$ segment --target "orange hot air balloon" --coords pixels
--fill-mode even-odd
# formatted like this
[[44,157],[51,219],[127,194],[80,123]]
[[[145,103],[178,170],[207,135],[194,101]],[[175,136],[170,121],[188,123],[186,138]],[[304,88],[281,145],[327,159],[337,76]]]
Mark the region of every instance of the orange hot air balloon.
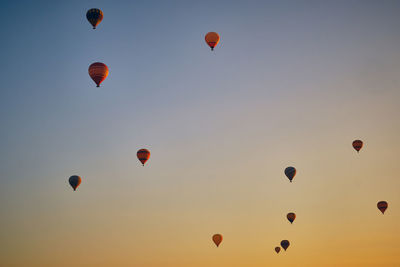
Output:
[[211,50],[214,50],[214,46],[215,48],[219,42],[220,38],[220,36],[215,32],[210,32],[206,34],[205,39],[206,43],[210,46]]
[[139,160],[143,165],[143,167],[146,162],[150,157],[150,151],[146,149],[141,149],[137,152],[137,156]]
[[96,26],[102,21],[103,17],[103,12],[99,9],[95,8],[91,8],[93,9],[89,9],[86,14],[87,19],[93,27],[93,29],[96,29]]
[[99,62],[95,62],[89,66],[89,70],[88,71],[90,76],[96,84],[98,88],[102,82],[106,79],[109,73],[109,70],[107,66],[103,63]]
[[294,213],[288,213],[287,216],[287,218],[290,222],[292,224],[296,217],[296,214]]
[[69,183],[74,190],[75,192],[76,190],[79,186],[80,185],[82,180],[80,176],[74,175],[69,178]]
[[388,203],[385,201],[381,201],[377,203],[377,204],[378,209],[382,212],[383,215],[384,213],[388,207]]
[[290,244],[291,243],[287,240],[282,240],[280,244],[281,244],[282,248],[286,251]]
[[279,253],[281,249],[279,248],[281,247],[275,247],[275,250],[277,254]]
[[363,146],[363,142],[360,140],[356,140],[354,141],[353,141],[352,145],[354,149],[358,152],[360,151]]
[[296,174],[297,171],[296,170],[294,167],[287,167],[284,172],[286,176],[287,176],[290,181],[291,183],[293,179]]
[[219,247],[220,243],[222,242],[223,238],[221,234],[216,234],[214,235],[213,235],[212,239],[216,246]]

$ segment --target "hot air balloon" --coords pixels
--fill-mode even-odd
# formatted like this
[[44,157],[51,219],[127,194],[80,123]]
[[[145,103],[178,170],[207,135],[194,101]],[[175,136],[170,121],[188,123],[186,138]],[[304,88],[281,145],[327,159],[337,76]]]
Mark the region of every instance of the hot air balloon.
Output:
[[143,165],[143,167],[146,162],[150,157],[150,151],[146,149],[141,149],[137,152],[137,156],[139,160]]
[[363,146],[363,142],[360,140],[356,140],[354,141],[353,141],[352,145],[354,149],[358,152],[360,151]]
[[93,27],[93,29],[96,29],[96,26],[102,21],[103,17],[103,12],[99,9],[95,8],[91,8],[93,9],[89,9],[86,14],[87,19]]
[[282,240],[280,244],[281,244],[282,248],[286,251],[290,244],[288,240]]
[[212,239],[216,246],[219,247],[220,243],[222,242],[223,238],[221,234],[216,234],[214,235],[213,235]]
[[219,42],[220,38],[220,36],[215,32],[208,32],[205,37],[205,40],[206,42],[210,47],[213,52],[214,48],[215,47],[216,47]]
[[74,175],[69,178],[69,183],[74,190],[75,192],[76,190],[81,183],[82,180],[80,176]]
[[89,66],[89,75],[96,84],[98,88],[102,82],[106,79],[109,73],[109,70],[107,66],[103,63],[99,62],[95,62]]
[[296,169],[293,167],[287,167],[284,172],[286,176],[287,176],[290,181],[291,183],[293,179],[296,174]]
[[294,213],[288,213],[287,216],[287,218],[290,222],[292,224],[296,217],[296,214]]
[[277,253],[281,252],[280,251],[280,247],[275,247],[276,254]]
[[381,201],[377,203],[377,204],[378,209],[382,212],[383,215],[384,213],[388,207],[388,203],[385,201]]

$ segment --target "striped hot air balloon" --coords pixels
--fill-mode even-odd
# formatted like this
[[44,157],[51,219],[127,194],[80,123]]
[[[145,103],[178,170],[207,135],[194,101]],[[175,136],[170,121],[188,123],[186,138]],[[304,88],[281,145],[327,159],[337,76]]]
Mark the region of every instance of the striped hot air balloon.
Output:
[[96,84],[98,88],[102,82],[106,79],[109,73],[109,70],[107,66],[103,63],[99,62],[92,63],[89,67],[88,71],[90,76]]
[[89,9],[86,14],[86,17],[89,22],[93,27],[93,29],[96,29],[96,26],[102,21],[103,17],[103,13],[100,9],[94,8],[90,9]]
[[214,50],[215,46],[216,47],[220,40],[220,36],[215,32],[208,32],[205,37],[205,39],[206,43],[210,46],[211,50]]
[[354,140],[352,143],[353,148],[358,152],[360,151],[363,146],[363,141],[359,140]]
[[385,201],[381,201],[377,203],[378,210],[379,209],[382,213],[383,215],[388,207],[388,203]]
[[139,160],[143,165],[144,167],[144,165],[150,157],[150,151],[146,149],[141,149],[137,152],[137,156]]

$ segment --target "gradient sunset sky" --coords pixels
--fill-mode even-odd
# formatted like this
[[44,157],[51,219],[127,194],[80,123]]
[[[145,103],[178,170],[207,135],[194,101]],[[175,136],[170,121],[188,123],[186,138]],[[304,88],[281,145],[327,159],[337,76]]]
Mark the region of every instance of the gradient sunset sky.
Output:
[[[139,267],[334,266],[400,266],[400,103],[400,1],[338,0],[322,1],[160,1],[2,1],[0,18],[1,54],[0,124],[0,266],[135,266]],[[88,75],[88,66],[95,61],[105,62],[111,71],[108,77],[98,89]],[[85,18],[86,11],[94,7],[104,11],[104,19],[95,31]],[[210,31],[218,32],[222,40],[212,53],[203,36]],[[144,168],[136,158],[136,150],[146,147],[153,154]],[[75,193],[68,184],[68,177],[77,174],[84,180]],[[292,184],[283,174],[286,166],[296,166],[297,174]],[[289,239],[291,247],[277,255],[273,249],[284,239]],[[375,206],[379,200],[386,200],[390,206],[383,216]],[[358,155],[350,144],[355,139],[364,140],[364,147]],[[225,237],[218,249],[210,238],[216,233]],[[296,212],[297,218],[292,226],[286,219],[287,212]]]

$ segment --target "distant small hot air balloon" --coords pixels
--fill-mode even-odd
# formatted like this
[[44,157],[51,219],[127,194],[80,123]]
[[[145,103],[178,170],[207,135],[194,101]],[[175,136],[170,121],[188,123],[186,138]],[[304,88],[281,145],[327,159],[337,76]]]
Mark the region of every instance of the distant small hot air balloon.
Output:
[[360,151],[363,146],[363,142],[360,140],[356,140],[354,141],[353,141],[352,145],[354,149],[358,152]]
[[287,216],[287,218],[290,222],[292,224],[296,217],[296,214],[294,213],[288,213]]
[[290,181],[291,183],[293,179],[296,174],[296,169],[293,167],[287,167],[284,172],[286,176],[287,176]]
[[281,249],[279,248],[281,247],[275,247],[276,254],[277,253],[279,253]]
[[221,234],[214,234],[212,238],[213,241],[218,248],[221,242],[222,242],[223,238]]
[[288,240],[282,240],[280,244],[281,244],[282,248],[286,251],[290,244]]
[[215,48],[219,42],[220,38],[220,36],[215,32],[208,32],[205,37],[205,39],[206,43],[210,46],[211,50],[214,50],[214,46]]
[[98,88],[102,82],[106,79],[109,73],[109,70],[107,66],[103,63],[99,62],[92,63],[89,67],[88,71],[90,76],[96,84]]
[[384,213],[388,207],[388,203],[385,201],[381,201],[377,203],[377,204],[378,209],[382,212],[383,215]]
[[143,167],[146,162],[150,157],[150,151],[146,149],[141,149],[137,152],[137,156],[139,160],[143,165]]
[[93,27],[93,29],[96,29],[96,26],[102,21],[103,17],[103,13],[100,9],[94,8],[87,10],[86,17],[87,19]]
[[69,178],[69,183],[74,190],[75,192],[76,190],[81,183],[82,180],[80,176],[74,175]]

